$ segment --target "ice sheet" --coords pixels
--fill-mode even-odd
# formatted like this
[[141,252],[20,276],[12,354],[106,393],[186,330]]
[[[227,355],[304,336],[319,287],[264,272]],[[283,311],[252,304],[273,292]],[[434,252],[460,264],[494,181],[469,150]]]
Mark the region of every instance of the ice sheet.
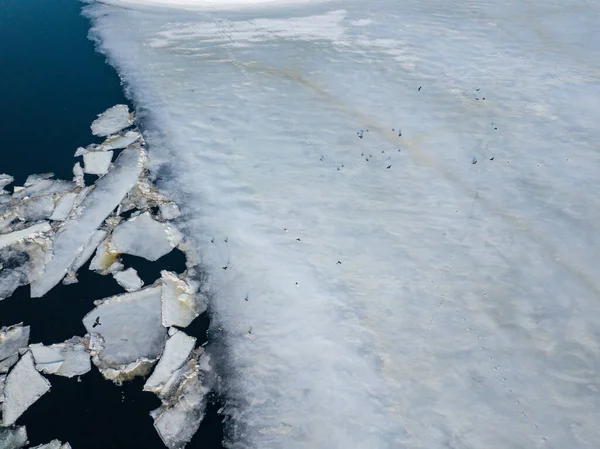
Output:
[[114,134],[133,124],[133,119],[129,112],[128,105],[117,105],[108,109],[97,117],[98,118],[91,124],[92,134],[99,136],[107,136],[111,134]]
[[6,382],[4,394],[5,398],[2,404],[2,426],[8,426],[14,424],[19,417],[34,403],[44,394],[50,389],[50,383],[36,371],[32,355],[29,351],[24,354],[16,365],[9,373]]
[[98,151],[94,152],[89,152],[83,155],[84,165],[83,169],[85,173],[99,175],[105,174],[108,170],[112,159],[113,153],[112,151]]
[[53,242],[53,259],[46,265],[44,274],[31,284],[31,297],[41,297],[62,279],[79,254],[83,251],[90,236],[101,224],[104,219],[112,212],[135,183],[141,171],[145,154],[137,149],[125,149],[118,157],[109,173],[97,181],[94,189],[85,197],[80,206],[81,212],[79,216],[65,222],[61,229],[55,236]]
[[118,253],[124,253],[142,257],[151,261],[155,261],[175,248],[181,240],[181,235],[175,226],[155,221],[147,211],[121,224],[114,230],[110,243],[110,248]]
[[143,285],[143,281],[139,277],[136,270],[132,268],[125,269],[127,270],[117,272],[113,274],[114,279],[128,292],[132,292],[140,289]]
[[25,446],[28,442],[26,429],[23,425],[19,427],[11,428],[0,428],[0,447],[3,449],[19,449]]
[[188,358],[195,345],[196,339],[187,335],[182,331],[178,331],[167,340],[164,351],[155,369],[144,385],[144,391],[150,391],[160,393],[172,374],[177,370],[181,368]]
[[92,6],[93,32],[146,118],[147,141],[164,187],[185,213],[177,223],[192,241],[210,275],[207,288],[214,292],[211,310],[228,355],[224,378],[235,448],[469,448],[545,447],[595,449],[600,438],[600,387],[598,383],[600,227],[598,103],[600,99],[598,6],[589,1],[559,2],[402,0],[349,1],[289,8],[219,13]]
[[97,307],[87,314],[83,321],[84,326],[89,334],[96,333],[100,335],[104,341],[103,346],[93,358],[93,362],[103,373],[108,370],[121,370],[125,373],[135,368],[127,365],[135,364],[142,359],[152,361],[157,359],[162,352],[166,337],[166,329],[161,325],[160,287],[150,287],[139,291],[116,296],[108,298],[98,303]]

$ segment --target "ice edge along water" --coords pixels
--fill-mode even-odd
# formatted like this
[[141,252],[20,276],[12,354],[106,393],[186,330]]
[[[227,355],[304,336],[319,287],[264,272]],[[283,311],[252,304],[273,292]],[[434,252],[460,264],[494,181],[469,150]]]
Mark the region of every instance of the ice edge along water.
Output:
[[[25,410],[50,389],[50,383],[40,373],[69,377],[80,376],[90,371],[92,360],[105,378],[118,384],[134,377],[148,375],[160,359],[157,370],[148,381],[149,390],[159,395],[163,405],[152,413],[157,431],[168,448],[181,448],[191,439],[201,422],[212,376],[208,357],[202,348],[194,349],[196,340],[171,325],[186,327],[206,308],[206,300],[198,291],[199,284],[186,276],[193,274],[194,255],[175,226],[164,221],[180,216],[177,205],[161,194],[147,177],[146,158],[141,134],[135,130],[113,135],[134,124],[126,105],[118,105],[104,112],[92,125],[93,133],[108,137],[103,144],[77,149],[75,156],[83,156],[87,172],[101,175],[94,185],[86,187],[79,163],[75,164],[73,184],[53,179],[52,173],[29,176],[23,187],[14,187],[12,196],[3,190],[2,227],[0,235],[0,261],[20,253],[32,263],[10,268],[0,267],[3,297],[9,296],[20,284],[31,283],[33,297],[41,296],[62,280],[67,285],[77,281],[77,272],[96,250],[90,269],[112,276],[128,293],[96,301],[96,307],[82,320],[88,332],[84,337],[74,337],[65,342],[46,346],[38,343],[29,345],[29,327],[18,324],[0,329],[0,398],[3,427],[13,425]],[[186,252],[188,270],[182,276],[164,270],[154,284],[141,290],[143,283],[133,268],[124,269],[119,254],[127,253],[154,261],[178,246]],[[25,428],[0,429],[0,443],[15,449],[27,444]],[[69,444],[54,440],[38,448],[69,449]],[[9,175],[0,175],[2,188],[14,181]],[[111,149],[124,149],[113,165]],[[127,221],[118,214],[137,209]],[[151,209],[159,210],[159,217],[152,217]],[[89,155],[103,155],[93,162]],[[37,219],[51,220],[32,224]]]
[[88,9],[98,42],[120,74],[153,132],[147,139],[154,158],[164,160],[164,187],[187,209],[182,224],[209,268],[215,295],[213,311],[230,353],[226,379],[235,443],[242,447],[470,448],[539,447],[595,447],[599,440],[600,400],[598,378],[598,259],[600,207],[596,181],[600,169],[597,103],[600,99],[597,6],[587,1],[543,3],[477,0],[473,2],[353,0],[338,3],[220,13],[152,9],[150,3],[124,8],[97,4]]

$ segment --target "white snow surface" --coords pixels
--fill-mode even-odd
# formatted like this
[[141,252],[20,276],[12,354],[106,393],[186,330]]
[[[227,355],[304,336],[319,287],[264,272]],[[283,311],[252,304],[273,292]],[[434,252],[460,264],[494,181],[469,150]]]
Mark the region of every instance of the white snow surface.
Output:
[[41,297],[63,278],[79,254],[84,251],[92,234],[102,223],[107,216],[112,212],[135,183],[142,170],[144,155],[142,151],[135,149],[125,149],[118,157],[109,173],[97,181],[93,190],[85,197],[80,206],[81,212],[78,216],[66,221],[53,240],[53,256],[51,261],[46,265],[44,274],[31,284],[31,297]]
[[145,116],[145,138],[154,161],[164,163],[161,185],[184,212],[178,223],[209,271],[214,323],[222,329],[229,369],[222,371],[236,448],[424,448],[596,448],[600,437],[600,356],[600,277],[600,198],[598,194],[600,73],[598,3],[581,0],[552,2],[405,0],[346,1],[239,12],[187,12],[161,8],[123,8],[97,3],[87,8],[94,34]]
[[113,273],[114,278],[120,286],[121,286],[128,292],[139,290],[143,285],[143,281],[139,277],[136,270],[132,268],[125,269],[126,270]]
[[50,389],[50,383],[36,371],[34,364],[33,357],[30,351],[27,351],[21,358],[14,368],[10,372],[7,377],[4,394],[5,398],[2,404],[2,426],[9,426],[14,424],[19,417],[34,403],[44,394]]

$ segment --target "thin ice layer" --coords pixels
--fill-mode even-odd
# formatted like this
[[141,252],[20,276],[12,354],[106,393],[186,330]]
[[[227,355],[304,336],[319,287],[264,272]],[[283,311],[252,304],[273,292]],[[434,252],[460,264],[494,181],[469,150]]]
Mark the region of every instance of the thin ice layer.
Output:
[[195,291],[185,280],[180,279],[174,272],[161,271],[162,290],[161,294],[162,310],[162,322],[165,327],[177,326],[183,328],[187,327],[196,317],[206,310],[207,302],[205,297],[201,294]]
[[13,428],[0,428],[0,448],[5,449],[20,449],[28,444],[28,439],[26,430],[25,426],[20,426]]
[[118,253],[124,253],[142,257],[153,262],[168,253],[180,243],[182,236],[174,226],[154,220],[147,211],[121,224],[114,230],[110,243],[111,249]]
[[14,424],[19,417],[34,403],[44,394],[50,389],[50,384],[44,377],[39,374],[35,368],[32,354],[29,351],[24,354],[16,365],[9,373],[6,382],[4,394],[5,399],[2,405],[2,426],[9,426]]
[[181,368],[188,358],[195,345],[196,339],[187,335],[182,331],[178,331],[167,340],[164,351],[151,376],[149,377],[144,386],[144,391],[161,392],[163,388],[173,373],[177,370]]
[[128,292],[132,292],[140,289],[143,285],[143,281],[139,277],[136,270],[132,268],[125,269],[127,270],[117,272],[113,274],[114,279]]
[[155,360],[160,356],[165,342],[167,330],[161,325],[160,287],[150,287],[139,291],[111,297],[99,302],[96,308],[89,312],[82,321],[88,333],[95,333],[100,335],[104,341],[103,346],[93,358],[93,362],[101,371],[110,369],[117,370],[123,369],[130,370],[127,365],[137,363],[140,359]]
[[97,119],[91,124],[92,134],[99,136],[106,136],[117,133],[123,129],[133,124],[133,119],[130,113],[127,105],[115,105],[99,115]]
[[90,371],[91,368],[90,355],[86,348],[79,338],[76,337],[71,340],[58,344],[47,346],[40,344],[35,344],[28,346],[34,358],[37,370],[47,374],[53,374],[68,377],[80,376]]
[[90,174],[101,175],[105,174],[108,170],[112,161],[113,151],[97,151],[95,152],[89,152],[83,155],[84,165],[83,169],[85,173]]
[[405,0],[348,1],[313,6],[193,15],[177,11],[93,6],[93,31],[153,129],[147,139],[154,159],[165,163],[158,173],[163,185],[186,213],[177,224],[194,243],[210,276],[213,316],[221,328],[229,366],[224,380],[236,447],[333,448],[562,448],[595,449],[600,438],[600,387],[597,376],[599,336],[600,199],[597,187],[600,170],[598,113],[600,64],[596,4],[588,1],[561,2]]
[[135,183],[142,170],[144,153],[136,149],[125,149],[118,157],[109,173],[97,181],[95,188],[86,196],[81,205],[81,214],[77,217],[66,221],[60,231],[55,235],[53,243],[53,259],[46,265],[44,274],[31,284],[31,297],[41,297],[62,279],[79,254],[83,251],[90,236],[101,224],[104,219],[113,211]]

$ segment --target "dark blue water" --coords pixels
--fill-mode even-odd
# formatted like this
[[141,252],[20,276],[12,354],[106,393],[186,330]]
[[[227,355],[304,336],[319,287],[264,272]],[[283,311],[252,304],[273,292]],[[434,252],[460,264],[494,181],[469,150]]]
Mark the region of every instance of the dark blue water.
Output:
[[[118,75],[95,50],[92,42],[87,39],[89,24],[80,14],[82,4],[75,0],[0,0],[0,147],[1,157],[0,171],[14,176],[20,185],[30,173],[53,172],[62,179],[72,179],[73,154],[77,148],[99,140],[91,135],[89,126],[98,113],[117,103],[129,103],[124,96]],[[91,372],[81,377],[81,382],[56,376],[47,376],[53,388],[29,409],[16,423],[27,426],[30,443],[34,445],[45,443],[55,438],[70,442],[74,449],[164,448],[148,413],[161,404],[154,394],[142,392],[143,378],[118,387],[103,379],[93,367]],[[86,333],[80,319],[93,307],[93,300],[124,292],[110,276],[102,276],[89,271],[87,263],[80,271],[77,284],[66,286],[59,284],[42,299],[30,299],[28,286],[19,288],[10,298],[0,302],[0,326],[23,322],[31,327],[31,342],[48,344],[63,341],[75,335],[82,336]],[[221,398],[211,397],[206,418],[188,448],[222,448],[222,417],[216,413],[222,404]],[[144,281],[149,285],[159,277],[161,268],[181,272],[185,269],[185,259],[182,253],[174,251],[155,263],[134,257],[124,257],[124,265],[136,268]],[[208,316],[204,313],[185,330],[198,339],[199,344],[205,342],[209,323]]]

